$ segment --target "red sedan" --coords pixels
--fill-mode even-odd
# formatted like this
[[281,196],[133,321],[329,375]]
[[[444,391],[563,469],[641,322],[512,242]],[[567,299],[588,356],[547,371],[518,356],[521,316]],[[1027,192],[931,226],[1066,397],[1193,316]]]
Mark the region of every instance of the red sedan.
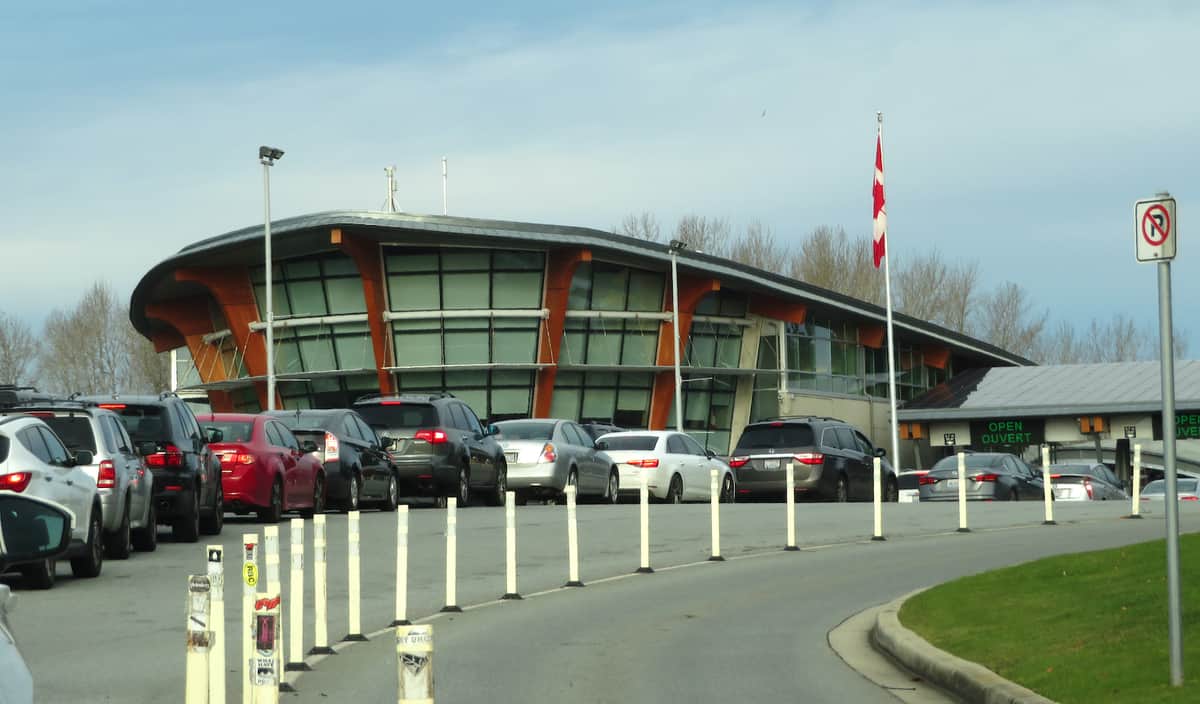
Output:
[[250,414],[218,413],[196,415],[210,441],[209,445],[220,460],[225,504],[241,516],[255,510],[261,520],[271,523],[279,522],[282,512],[297,510],[306,518],[325,510],[326,486],[322,462],[309,450],[303,448],[289,429],[277,420],[266,416]]

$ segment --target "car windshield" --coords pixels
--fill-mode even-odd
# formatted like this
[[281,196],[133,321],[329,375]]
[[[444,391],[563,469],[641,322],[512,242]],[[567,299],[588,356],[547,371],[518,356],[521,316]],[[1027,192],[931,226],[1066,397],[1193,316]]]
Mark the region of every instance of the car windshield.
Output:
[[[967,469],[993,469],[1002,467],[1001,455],[987,455],[967,454],[965,457],[965,464]],[[953,455],[940,460],[933,466],[932,470],[956,470],[958,465],[957,455]]]
[[425,403],[387,402],[382,404],[375,403],[355,406],[355,410],[365,419],[368,424],[377,429],[402,428],[434,428],[440,425],[437,412],[433,405]]
[[84,450],[92,453],[96,453],[96,444],[90,421],[87,417],[79,416],[55,416],[51,417],[42,417],[43,421],[52,428],[70,451]]
[[251,441],[253,433],[253,423],[249,421],[202,421],[201,424],[207,436],[210,430],[218,430],[222,436],[220,442],[233,443],[246,443]]
[[499,438],[510,440],[550,440],[553,434],[555,423],[542,421],[522,420],[518,421],[504,421],[496,424],[499,430]]
[[647,435],[649,436],[606,436],[602,438],[607,445],[607,449],[615,451],[650,451],[654,450],[658,442],[658,436]]
[[111,409],[118,414],[134,442],[158,442],[170,439],[169,432],[163,412],[165,408],[157,406],[136,406],[129,405]]
[[811,426],[806,424],[782,424],[780,425],[764,425],[748,427],[743,433],[737,445],[738,450],[806,447],[813,445],[813,432]]

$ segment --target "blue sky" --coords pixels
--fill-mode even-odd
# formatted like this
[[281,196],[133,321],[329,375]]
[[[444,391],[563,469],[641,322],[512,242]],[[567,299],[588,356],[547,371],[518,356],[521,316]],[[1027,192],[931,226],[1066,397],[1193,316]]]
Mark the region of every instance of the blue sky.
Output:
[[892,257],[936,246],[947,257],[979,260],[984,283],[1019,282],[1055,317],[1082,321],[1119,312],[1153,321],[1156,311],[1155,272],[1133,261],[1133,201],[1166,188],[1176,194],[1184,230],[1175,272],[1176,326],[1195,327],[1188,301],[1200,297],[1200,279],[1187,232],[1200,145],[1195,128],[1200,96],[1192,74],[1200,11],[1190,3],[816,3],[614,2],[577,8],[570,3],[196,3],[83,0],[0,5],[0,198],[3,308],[37,324],[52,307],[72,304],[93,279],[106,278],[126,294],[148,268],[185,244],[262,220],[258,144],[280,145],[288,153],[271,174],[275,217],[332,209],[378,209],[384,200],[383,166],[396,164],[403,210],[440,212],[440,157],[449,156],[451,214],[612,228],[626,213],[650,210],[667,223],[688,212],[769,224],[782,240],[795,241],[821,223],[869,233],[875,110],[885,111],[885,154]]

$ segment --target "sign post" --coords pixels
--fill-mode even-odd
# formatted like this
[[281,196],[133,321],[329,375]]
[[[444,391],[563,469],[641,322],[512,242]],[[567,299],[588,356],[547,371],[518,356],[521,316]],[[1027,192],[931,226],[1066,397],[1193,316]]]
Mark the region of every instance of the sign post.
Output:
[[1165,483],[1169,653],[1171,686],[1181,687],[1184,681],[1179,556],[1179,522],[1177,496],[1176,447],[1174,381],[1171,282],[1171,261],[1176,257],[1178,230],[1175,200],[1166,193],[1160,193],[1155,198],[1137,201],[1135,205],[1135,236],[1137,261],[1142,262],[1157,262],[1158,276],[1161,377],[1164,475]]

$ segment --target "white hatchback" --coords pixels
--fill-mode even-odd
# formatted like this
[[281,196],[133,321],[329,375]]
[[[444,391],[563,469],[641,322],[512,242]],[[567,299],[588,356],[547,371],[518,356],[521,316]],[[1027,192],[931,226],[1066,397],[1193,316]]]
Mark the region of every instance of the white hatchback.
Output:
[[674,503],[689,501],[706,501],[711,499],[711,470],[717,470],[719,501],[731,503],[736,495],[734,475],[730,467],[711,450],[706,451],[688,434],[672,431],[628,431],[607,434],[600,437],[597,443],[618,466],[620,492],[625,495],[639,493],[643,475],[646,479],[649,495],[654,499]]

